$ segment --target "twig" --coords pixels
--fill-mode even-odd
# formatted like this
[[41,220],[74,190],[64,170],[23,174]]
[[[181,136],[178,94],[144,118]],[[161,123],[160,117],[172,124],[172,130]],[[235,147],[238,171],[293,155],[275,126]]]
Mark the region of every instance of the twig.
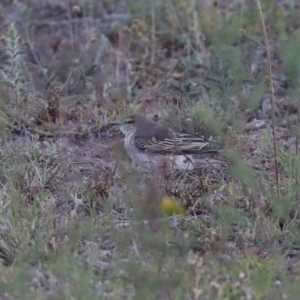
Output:
[[198,11],[197,9],[195,0],[190,0],[190,4],[192,9],[192,13],[193,29],[195,43],[197,46],[197,50],[204,54],[206,52],[205,50],[205,46],[200,37],[202,33],[200,27],[199,22],[198,20],[200,19],[198,15]]
[[152,66],[155,62],[155,57],[156,45],[155,41],[156,37],[156,33],[155,12],[155,5],[154,1],[151,1],[151,37],[152,41],[151,46],[151,56],[150,63]]
[[[295,152],[296,156],[298,156],[298,152],[299,138],[299,131],[300,115],[300,100],[298,100],[298,105],[297,118],[297,122],[296,139],[296,148]],[[296,175],[296,185],[298,188],[298,170],[297,168]],[[298,81],[300,84],[300,79],[298,76]],[[297,193],[298,195],[298,191],[297,189]]]
[[274,87],[271,62],[271,52],[268,39],[266,28],[265,24],[262,10],[260,0],[255,0],[259,11],[263,32],[267,54],[268,68],[269,81],[271,96],[271,100],[272,120],[272,124],[273,144],[274,154],[275,168],[275,172],[276,188],[277,198],[280,199],[280,191],[279,184],[280,186],[279,177],[278,163],[277,150],[277,146],[275,132],[275,104]]

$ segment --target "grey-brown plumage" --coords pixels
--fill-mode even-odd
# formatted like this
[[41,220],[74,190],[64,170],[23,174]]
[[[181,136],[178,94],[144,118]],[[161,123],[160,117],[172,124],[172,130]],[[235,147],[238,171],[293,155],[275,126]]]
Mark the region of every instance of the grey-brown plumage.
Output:
[[[132,114],[127,119],[122,122],[114,122],[113,125],[120,125],[121,130],[125,136],[124,143],[128,154],[137,165],[141,165],[145,168],[154,167],[159,167],[166,164],[170,164],[180,169],[193,169],[195,165],[206,161],[209,163],[210,159],[207,160],[204,156],[206,154],[217,154],[220,150],[217,145],[198,135],[187,133],[186,132],[173,130],[166,126],[150,120],[139,114]],[[194,159],[194,155],[201,156],[197,159]],[[214,160],[210,163],[215,163],[218,161]]]

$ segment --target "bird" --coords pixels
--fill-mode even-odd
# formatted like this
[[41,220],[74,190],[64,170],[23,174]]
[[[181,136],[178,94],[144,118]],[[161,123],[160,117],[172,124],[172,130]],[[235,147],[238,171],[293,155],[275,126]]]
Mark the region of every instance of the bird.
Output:
[[167,126],[151,120],[139,113],[130,114],[124,121],[116,121],[109,124],[113,126],[119,126],[121,131],[124,135],[124,145],[129,157],[139,169],[150,172],[160,168],[176,169],[182,171],[193,170],[198,166],[204,163],[213,164],[226,163],[213,158],[220,153],[220,148],[218,144],[210,141],[199,135],[173,129]]

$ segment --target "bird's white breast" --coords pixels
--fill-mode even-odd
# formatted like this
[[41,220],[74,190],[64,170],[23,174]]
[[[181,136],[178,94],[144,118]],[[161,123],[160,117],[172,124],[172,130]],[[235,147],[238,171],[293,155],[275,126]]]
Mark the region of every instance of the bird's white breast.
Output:
[[174,163],[178,169],[187,171],[188,170],[193,170],[195,167],[191,156],[183,155],[176,155],[178,156],[173,156]]
[[147,169],[149,169],[151,161],[151,156],[137,148],[135,144],[134,136],[135,132],[130,132],[132,133],[127,134],[124,140],[124,145],[127,152],[132,161],[137,165],[138,165]]

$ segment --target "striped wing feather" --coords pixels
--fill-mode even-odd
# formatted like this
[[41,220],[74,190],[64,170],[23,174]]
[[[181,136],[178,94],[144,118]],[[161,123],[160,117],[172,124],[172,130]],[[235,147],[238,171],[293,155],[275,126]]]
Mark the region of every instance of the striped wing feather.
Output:
[[135,136],[135,143],[137,147],[146,152],[161,154],[171,154],[175,155],[184,154],[198,154],[212,152],[218,152],[217,147],[210,147],[210,142],[207,140],[199,136],[182,132],[172,132],[172,135],[169,135],[168,138],[163,138],[157,135],[153,134],[152,138],[140,136]]

